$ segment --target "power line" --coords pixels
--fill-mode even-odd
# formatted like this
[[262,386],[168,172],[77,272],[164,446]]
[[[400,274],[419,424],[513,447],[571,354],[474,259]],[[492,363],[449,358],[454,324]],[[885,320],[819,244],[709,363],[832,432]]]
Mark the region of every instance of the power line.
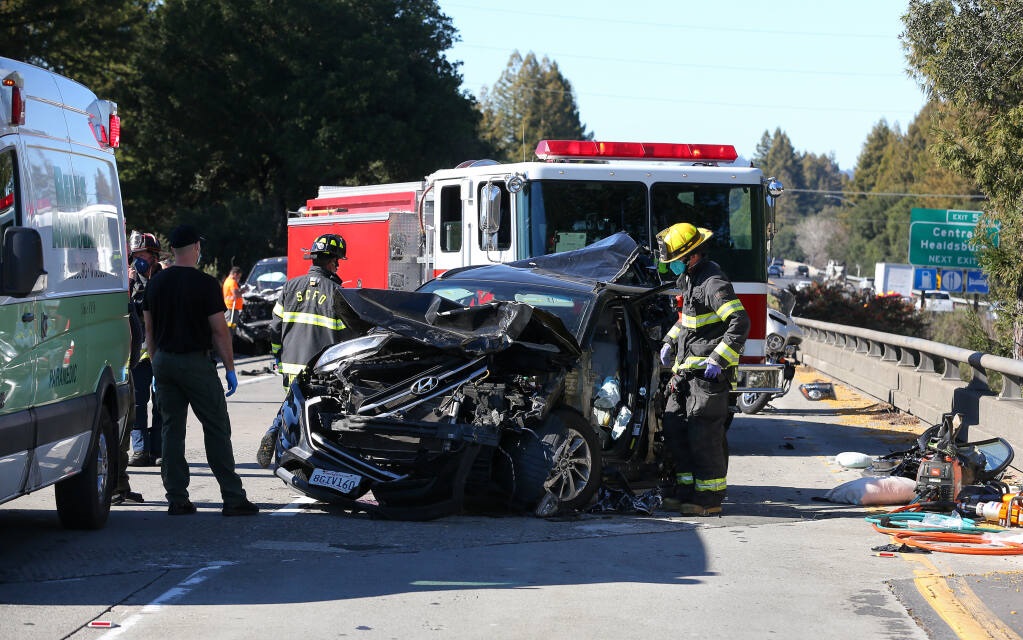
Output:
[[690,24],[674,23],[659,21],[655,22],[614,18],[599,18],[581,13],[572,15],[521,11],[517,9],[483,7],[449,2],[445,2],[443,6],[487,12],[505,14],[505,19],[518,20],[525,16],[549,19],[562,19],[575,22],[607,23],[617,25],[630,25],[648,28],[671,28],[702,31],[766,35],[777,35],[801,37],[851,38],[888,40],[892,39],[892,34],[874,34],[842,32],[815,32],[733,27],[708,27]]
[[[903,74],[893,73],[874,73],[850,71],[839,71],[831,69],[823,70],[803,70],[723,65],[684,63],[660,60],[625,59],[618,57],[608,57],[585,55],[570,53],[546,53],[543,55],[549,58],[588,60],[602,62],[622,63],[631,65],[658,66],[735,72],[778,73],[805,75],[879,78],[888,77],[903,77]],[[507,47],[471,44],[463,42],[458,45],[466,48],[499,51],[507,51]]]
[[842,196],[847,196],[851,195],[875,197],[899,197],[942,198],[980,200],[987,200],[989,196],[983,195],[941,194],[937,194],[898,192],[876,192],[854,191],[840,191],[826,190],[786,188],[786,192],[819,194],[823,195]]

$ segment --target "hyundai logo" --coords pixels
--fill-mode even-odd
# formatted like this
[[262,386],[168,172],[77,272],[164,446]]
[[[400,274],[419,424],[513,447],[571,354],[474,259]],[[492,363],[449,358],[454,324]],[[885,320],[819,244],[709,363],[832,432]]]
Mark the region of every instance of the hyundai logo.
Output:
[[411,392],[415,395],[424,395],[429,393],[436,389],[439,385],[439,380],[437,377],[429,376],[420,379],[413,383],[411,387]]

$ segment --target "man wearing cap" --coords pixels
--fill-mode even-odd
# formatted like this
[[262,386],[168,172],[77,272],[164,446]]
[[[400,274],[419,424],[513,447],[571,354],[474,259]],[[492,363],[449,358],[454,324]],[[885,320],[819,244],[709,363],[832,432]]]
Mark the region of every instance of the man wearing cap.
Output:
[[737,366],[749,331],[750,321],[728,278],[716,263],[706,258],[705,244],[713,235],[712,231],[687,223],[678,223],[657,234],[659,258],[678,277],[677,284],[682,293],[683,301],[680,318],[665,336],[660,355],[661,366],[672,368],[672,375],[662,422],[665,440],[675,462],[676,482],[672,493],[663,501],[666,507],[679,509],[682,515],[708,516],[721,514],[726,488],[727,452],[725,426],[729,411],[729,397],[731,374]]
[[[226,516],[255,515],[260,510],[247,499],[241,480],[236,471],[231,438],[231,427],[225,399],[237,390],[230,333],[227,327],[221,288],[217,280],[196,268],[201,254],[200,235],[195,227],[185,224],[174,228],[168,236],[174,256],[174,264],[152,277],[143,302],[146,338],[152,360],[156,387],[160,394],[159,408],[163,418],[163,451],[162,476],[171,515],[189,515],[197,511],[188,494],[189,472],[185,454],[186,416],[190,406],[202,425],[208,463],[220,486],[223,502],[222,514]],[[223,394],[212,356],[212,349],[217,350],[224,365],[228,391]]]
[[[312,262],[307,274],[293,278],[285,283],[274,308],[270,329],[272,351],[278,359],[280,372],[284,375],[285,386],[289,385],[296,375],[304,371],[308,362],[324,348],[360,335],[349,326],[354,314],[341,294],[342,282],[338,275],[339,261],[346,259],[346,243],[339,234],[324,234],[315,239],[309,251],[309,258]],[[261,440],[257,453],[257,463],[264,468],[269,468],[275,448],[279,425],[276,420]]]

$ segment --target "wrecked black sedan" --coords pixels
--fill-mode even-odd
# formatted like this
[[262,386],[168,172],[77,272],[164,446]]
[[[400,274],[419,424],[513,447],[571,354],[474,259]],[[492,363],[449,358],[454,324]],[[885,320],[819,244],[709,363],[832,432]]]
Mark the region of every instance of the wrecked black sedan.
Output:
[[627,234],[618,234],[586,248],[512,263],[462,268],[432,280],[416,292],[364,289],[343,291],[367,333],[325,349],[293,383],[277,418],[280,427],[273,467],[277,476],[306,495],[354,509],[402,519],[427,519],[457,512],[465,507],[502,505],[547,514],[586,507],[600,484],[606,466],[628,473],[659,464],[654,397],[660,376],[652,345],[674,321],[673,310],[659,291],[653,270],[639,265],[644,251]]

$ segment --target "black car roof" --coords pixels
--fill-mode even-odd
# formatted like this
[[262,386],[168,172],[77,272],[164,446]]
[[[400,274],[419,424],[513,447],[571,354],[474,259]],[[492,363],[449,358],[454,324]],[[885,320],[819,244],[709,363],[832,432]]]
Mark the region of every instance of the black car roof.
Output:
[[580,249],[530,258],[510,263],[464,267],[446,272],[439,277],[443,281],[453,282],[486,280],[565,288],[577,291],[591,291],[602,283],[614,283],[624,278],[640,253],[640,247],[627,233],[620,232]]

